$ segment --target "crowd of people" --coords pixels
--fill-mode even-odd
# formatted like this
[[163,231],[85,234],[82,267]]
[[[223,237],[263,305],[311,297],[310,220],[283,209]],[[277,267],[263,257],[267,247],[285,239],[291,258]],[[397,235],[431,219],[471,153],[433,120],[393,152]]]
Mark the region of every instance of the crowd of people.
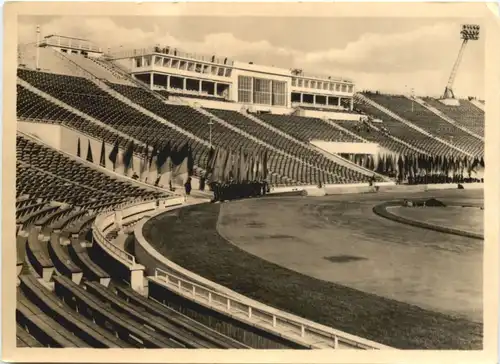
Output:
[[220,202],[239,199],[262,196],[266,195],[270,191],[269,186],[266,182],[260,182],[256,181],[250,182],[233,182],[232,181],[225,183],[213,182],[209,183],[210,190],[213,192],[214,196],[212,202]]
[[464,183],[481,183],[485,181],[482,177],[481,179],[469,177],[465,177],[462,175],[456,175],[452,177],[449,177],[445,175],[441,175],[433,174],[434,175],[418,176],[408,176],[408,185],[430,184],[436,184],[455,183],[459,184]]

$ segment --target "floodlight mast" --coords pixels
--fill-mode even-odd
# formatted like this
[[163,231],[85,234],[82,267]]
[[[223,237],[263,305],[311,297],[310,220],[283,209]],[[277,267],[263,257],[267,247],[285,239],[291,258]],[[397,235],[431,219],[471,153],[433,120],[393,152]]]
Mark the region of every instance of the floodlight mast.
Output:
[[462,29],[460,33],[463,41],[458,55],[449,78],[449,80],[444,92],[443,99],[454,99],[453,84],[460,64],[463,56],[464,51],[469,40],[479,40],[480,25],[464,24],[466,25],[462,25]]

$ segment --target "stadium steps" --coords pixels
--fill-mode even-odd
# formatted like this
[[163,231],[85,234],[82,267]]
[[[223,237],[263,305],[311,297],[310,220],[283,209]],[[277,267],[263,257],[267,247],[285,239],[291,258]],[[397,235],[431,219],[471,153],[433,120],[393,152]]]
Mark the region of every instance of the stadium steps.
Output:
[[109,303],[112,308],[128,317],[135,322],[146,327],[151,327],[155,332],[159,333],[169,339],[179,343],[186,348],[214,348],[215,346],[204,338],[196,337],[183,327],[174,324],[158,316],[147,311],[141,306],[138,307],[119,296],[115,294],[109,289],[94,282],[84,282],[85,290],[104,302]]
[[90,116],[67,104],[54,97],[49,94],[42,91],[31,85],[31,84],[19,77],[17,77],[17,83],[23,87],[43,98],[85,119],[90,122],[95,124],[118,135],[123,138],[130,140],[139,145],[143,145],[145,144],[133,138],[133,137],[113,128],[107,124],[103,123],[100,121]]
[[355,94],[355,98],[363,102],[367,103],[381,111],[396,120],[417,131],[440,143],[445,145],[463,154],[473,157],[471,153],[466,152],[460,148],[457,147],[444,140],[433,135],[428,132],[404,119],[390,110],[367,97],[363,95],[358,93],[359,94]]
[[[249,114],[242,114],[249,119],[270,130],[312,151],[319,153],[328,159],[348,169],[353,170],[367,176],[371,176],[374,174],[385,181],[392,181],[387,177],[362,167],[346,159],[323,150],[309,143],[303,142],[265,122],[255,116],[248,113]],[[363,143],[367,141],[354,134],[340,127],[335,124],[323,119],[320,119],[332,127],[345,132]]]
[[445,114],[431,105],[427,103],[422,99],[418,97],[415,97],[412,99],[435,114],[440,117],[447,122],[451,124],[455,127],[484,142],[484,138],[463,126],[458,123],[450,117]]
[[[144,108],[141,106],[131,102],[131,100],[116,91],[112,90],[109,86],[105,84],[95,77],[93,74],[63,55],[61,53],[59,56],[68,60],[68,62],[73,62],[74,66],[86,74],[86,78],[90,79],[99,87],[108,93],[116,98],[120,101],[124,102],[142,113],[159,121],[163,123],[166,123],[178,131],[186,135],[187,131],[183,129],[177,127],[173,124]],[[189,133],[188,137],[194,138],[199,142],[203,143],[204,141]],[[310,164],[309,167],[317,170],[322,171],[316,167]],[[332,176],[341,177],[336,174],[331,172]],[[325,172],[329,174],[329,172]],[[253,140],[252,138],[249,139]]]
[[37,340],[20,325],[16,323],[16,347],[34,347],[42,348],[45,346]]
[[[392,135],[388,134],[383,134],[385,136],[381,137],[384,140],[389,139],[398,145],[398,149],[399,148],[405,149],[406,148],[421,154],[428,154],[428,153],[411,144]],[[395,150],[385,143],[380,141],[376,137],[373,142],[378,144],[382,147],[388,150],[398,153],[398,150]],[[363,123],[362,126],[368,127],[374,130],[379,135],[383,135],[381,130],[371,123]],[[341,128],[348,130],[341,125],[337,124],[343,121],[341,120],[335,121],[331,120],[329,121],[336,124]],[[356,134],[354,131],[352,133]]]
[[68,331],[72,332],[91,347],[96,348],[122,348],[131,347],[127,343],[121,340],[106,330],[97,325],[93,318],[87,318],[72,309],[70,305],[65,304],[52,292],[47,289],[32,275],[22,275],[21,280],[20,292],[22,290],[24,296],[35,305],[43,312],[55,320]]
[[[110,170],[95,163],[90,162],[83,158],[61,150],[57,150],[72,160],[98,171],[120,181],[126,181],[142,188],[166,194],[172,194],[169,190],[160,188],[132,178]],[[47,94],[42,91],[37,89],[24,81],[18,78],[18,82],[22,83],[24,88],[26,84],[31,91],[55,103],[57,102],[60,106],[67,108],[71,111],[74,111],[92,122],[95,120],[95,123],[101,126],[106,125],[106,129],[111,131],[119,135],[128,140],[133,140],[136,145],[146,146],[145,144],[135,139],[134,138],[104,124],[64,103]],[[30,140],[34,140],[30,135],[20,131],[17,132]],[[66,127],[73,130],[82,135],[87,135],[83,132],[64,125]],[[52,148],[44,143],[42,140],[36,140],[36,143],[42,144],[48,148]],[[44,174],[49,172],[41,170]],[[67,182],[74,183],[73,181],[67,180]],[[81,186],[87,188],[92,188],[88,186]],[[87,136],[90,138],[95,138],[92,136]],[[30,167],[37,168],[32,166]]]
[[85,278],[90,281],[98,281],[102,285],[106,287],[109,285],[111,279],[110,275],[106,272],[98,265],[92,260],[88,254],[87,249],[82,246],[82,241],[80,238],[72,237],[70,239],[70,245],[67,247],[69,255],[74,262],[82,269]]
[[328,118],[322,118],[319,120],[321,120],[327,124],[349,135],[358,140],[362,143],[373,143],[366,139],[343,127],[338,124],[335,123],[335,121]]
[[114,288],[116,294],[124,300],[131,304],[135,307],[143,309],[153,315],[162,319],[192,332],[196,336],[202,337],[209,341],[218,348],[234,349],[241,348],[249,348],[246,345],[224,335],[177,311],[154,300],[145,297],[136,292],[129,287],[124,287],[116,285]]
[[56,295],[75,310],[85,315],[90,319],[95,321],[97,325],[115,334],[122,340],[127,342],[131,345],[140,348],[181,348],[185,346],[180,343],[172,340],[157,332],[150,326],[137,323],[127,315],[115,309],[109,301],[104,301],[86,290],[82,287],[77,285],[66,277],[59,276],[54,278]]
[[485,105],[484,103],[479,101],[475,99],[469,101],[471,102],[471,103],[482,111],[485,112]]
[[465,100],[460,100],[458,105],[446,105],[436,99],[428,97],[424,97],[423,100],[427,103],[455,121],[455,122],[473,132],[477,135],[484,137],[485,133],[485,115],[483,111],[474,106],[471,101]]
[[195,106],[195,110],[215,120],[225,127],[232,130],[248,139],[252,140],[256,143],[261,145],[275,152],[283,155],[300,163],[326,173],[334,175],[341,178],[342,177],[331,171],[325,170],[317,166],[289,153],[284,150],[277,148],[267,143],[244,131],[232,125],[221,118],[206,110],[201,107],[197,108]]
[[39,342],[47,347],[60,348],[83,348],[90,346],[78,337],[73,334],[44,312],[24,295],[22,291],[18,289],[17,293],[16,316],[16,322],[35,338]]

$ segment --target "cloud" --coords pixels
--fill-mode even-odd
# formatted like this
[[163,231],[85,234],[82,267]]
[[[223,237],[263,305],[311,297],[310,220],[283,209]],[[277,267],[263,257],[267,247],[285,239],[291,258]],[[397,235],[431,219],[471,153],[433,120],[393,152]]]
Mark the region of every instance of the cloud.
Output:
[[[295,67],[303,69],[309,73],[349,77],[355,80],[359,89],[367,88],[398,93],[405,92],[405,85],[410,85],[420,93],[436,94],[441,93],[458,51],[458,25],[454,23],[444,22],[418,28],[410,31],[389,33],[366,33],[341,47],[308,52],[298,49],[273,44],[264,39],[251,41],[241,39],[229,31],[225,32],[208,33],[196,40],[190,40],[172,36],[168,31],[168,24],[148,24],[144,27],[117,24],[113,19],[106,17],[58,17],[50,20],[42,25],[42,35],[59,34],[90,39],[102,47],[115,49],[121,46],[125,49],[147,47],[156,44],[167,45],[181,49],[190,53],[213,54],[238,60],[290,68]],[[483,96],[484,83],[482,79],[484,59],[477,47],[472,52],[476,52],[474,56],[466,56],[457,79],[456,89],[462,94]],[[36,26],[33,20],[24,22],[21,18],[17,35],[20,43],[34,42],[36,38]],[[342,34],[330,34],[331,37],[342,37]]]

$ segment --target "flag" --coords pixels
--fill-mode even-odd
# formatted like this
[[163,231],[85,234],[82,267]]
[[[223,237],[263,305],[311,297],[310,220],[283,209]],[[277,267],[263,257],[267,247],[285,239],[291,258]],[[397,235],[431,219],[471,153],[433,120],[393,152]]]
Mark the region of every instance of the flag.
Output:
[[133,172],[133,160],[134,142],[130,141],[127,146],[126,150],[123,154],[124,174],[127,176]]
[[149,148],[146,144],[145,152],[143,156],[140,161],[140,180],[142,181],[146,181],[148,176],[149,167],[148,163],[149,163],[148,157],[149,159],[148,153],[149,155]]
[[192,163],[190,160],[190,156],[192,156],[191,150],[187,141],[184,146],[179,150],[172,154],[172,177],[177,184],[184,185],[187,181],[190,174],[189,168]]
[[227,152],[225,149],[219,148],[218,149],[214,159],[214,163],[211,181],[217,182],[221,182],[223,181],[223,177],[224,165],[226,157]]
[[77,145],[77,157],[81,157],[81,151],[80,142],[80,138],[78,138]]
[[106,164],[105,151],[105,144],[104,139],[102,142],[100,158],[100,166],[105,167],[106,167],[105,162]]
[[216,150],[212,147],[210,147],[210,148],[207,159],[207,163],[205,169],[207,172],[207,174],[211,174],[213,172],[214,162],[216,155]]
[[171,164],[172,164],[171,160],[173,157],[174,152],[169,141],[160,151],[157,158],[158,172],[160,176],[159,185],[165,187],[169,186],[171,179],[171,170],[172,172]]
[[246,180],[247,174],[247,159],[245,154],[242,149],[240,152],[239,163],[239,181],[242,182]]
[[231,150],[229,150],[225,156],[225,159],[223,163],[222,172],[222,180],[224,181],[228,181],[230,176],[230,173],[232,169],[232,158],[233,158],[232,154],[233,154]]
[[154,184],[156,181],[158,173],[157,159],[158,157],[158,148],[154,145],[149,161],[149,171],[147,176],[146,179],[149,183]]
[[114,171],[117,165],[117,161],[119,152],[119,144],[118,139],[117,139],[112,150],[109,155],[109,159],[112,163],[113,167],[113,169]]
[[89,162],[93,163],[93,158],[91,146],[90,140],[88,140],[88,145],[87,156],[86,160]]

